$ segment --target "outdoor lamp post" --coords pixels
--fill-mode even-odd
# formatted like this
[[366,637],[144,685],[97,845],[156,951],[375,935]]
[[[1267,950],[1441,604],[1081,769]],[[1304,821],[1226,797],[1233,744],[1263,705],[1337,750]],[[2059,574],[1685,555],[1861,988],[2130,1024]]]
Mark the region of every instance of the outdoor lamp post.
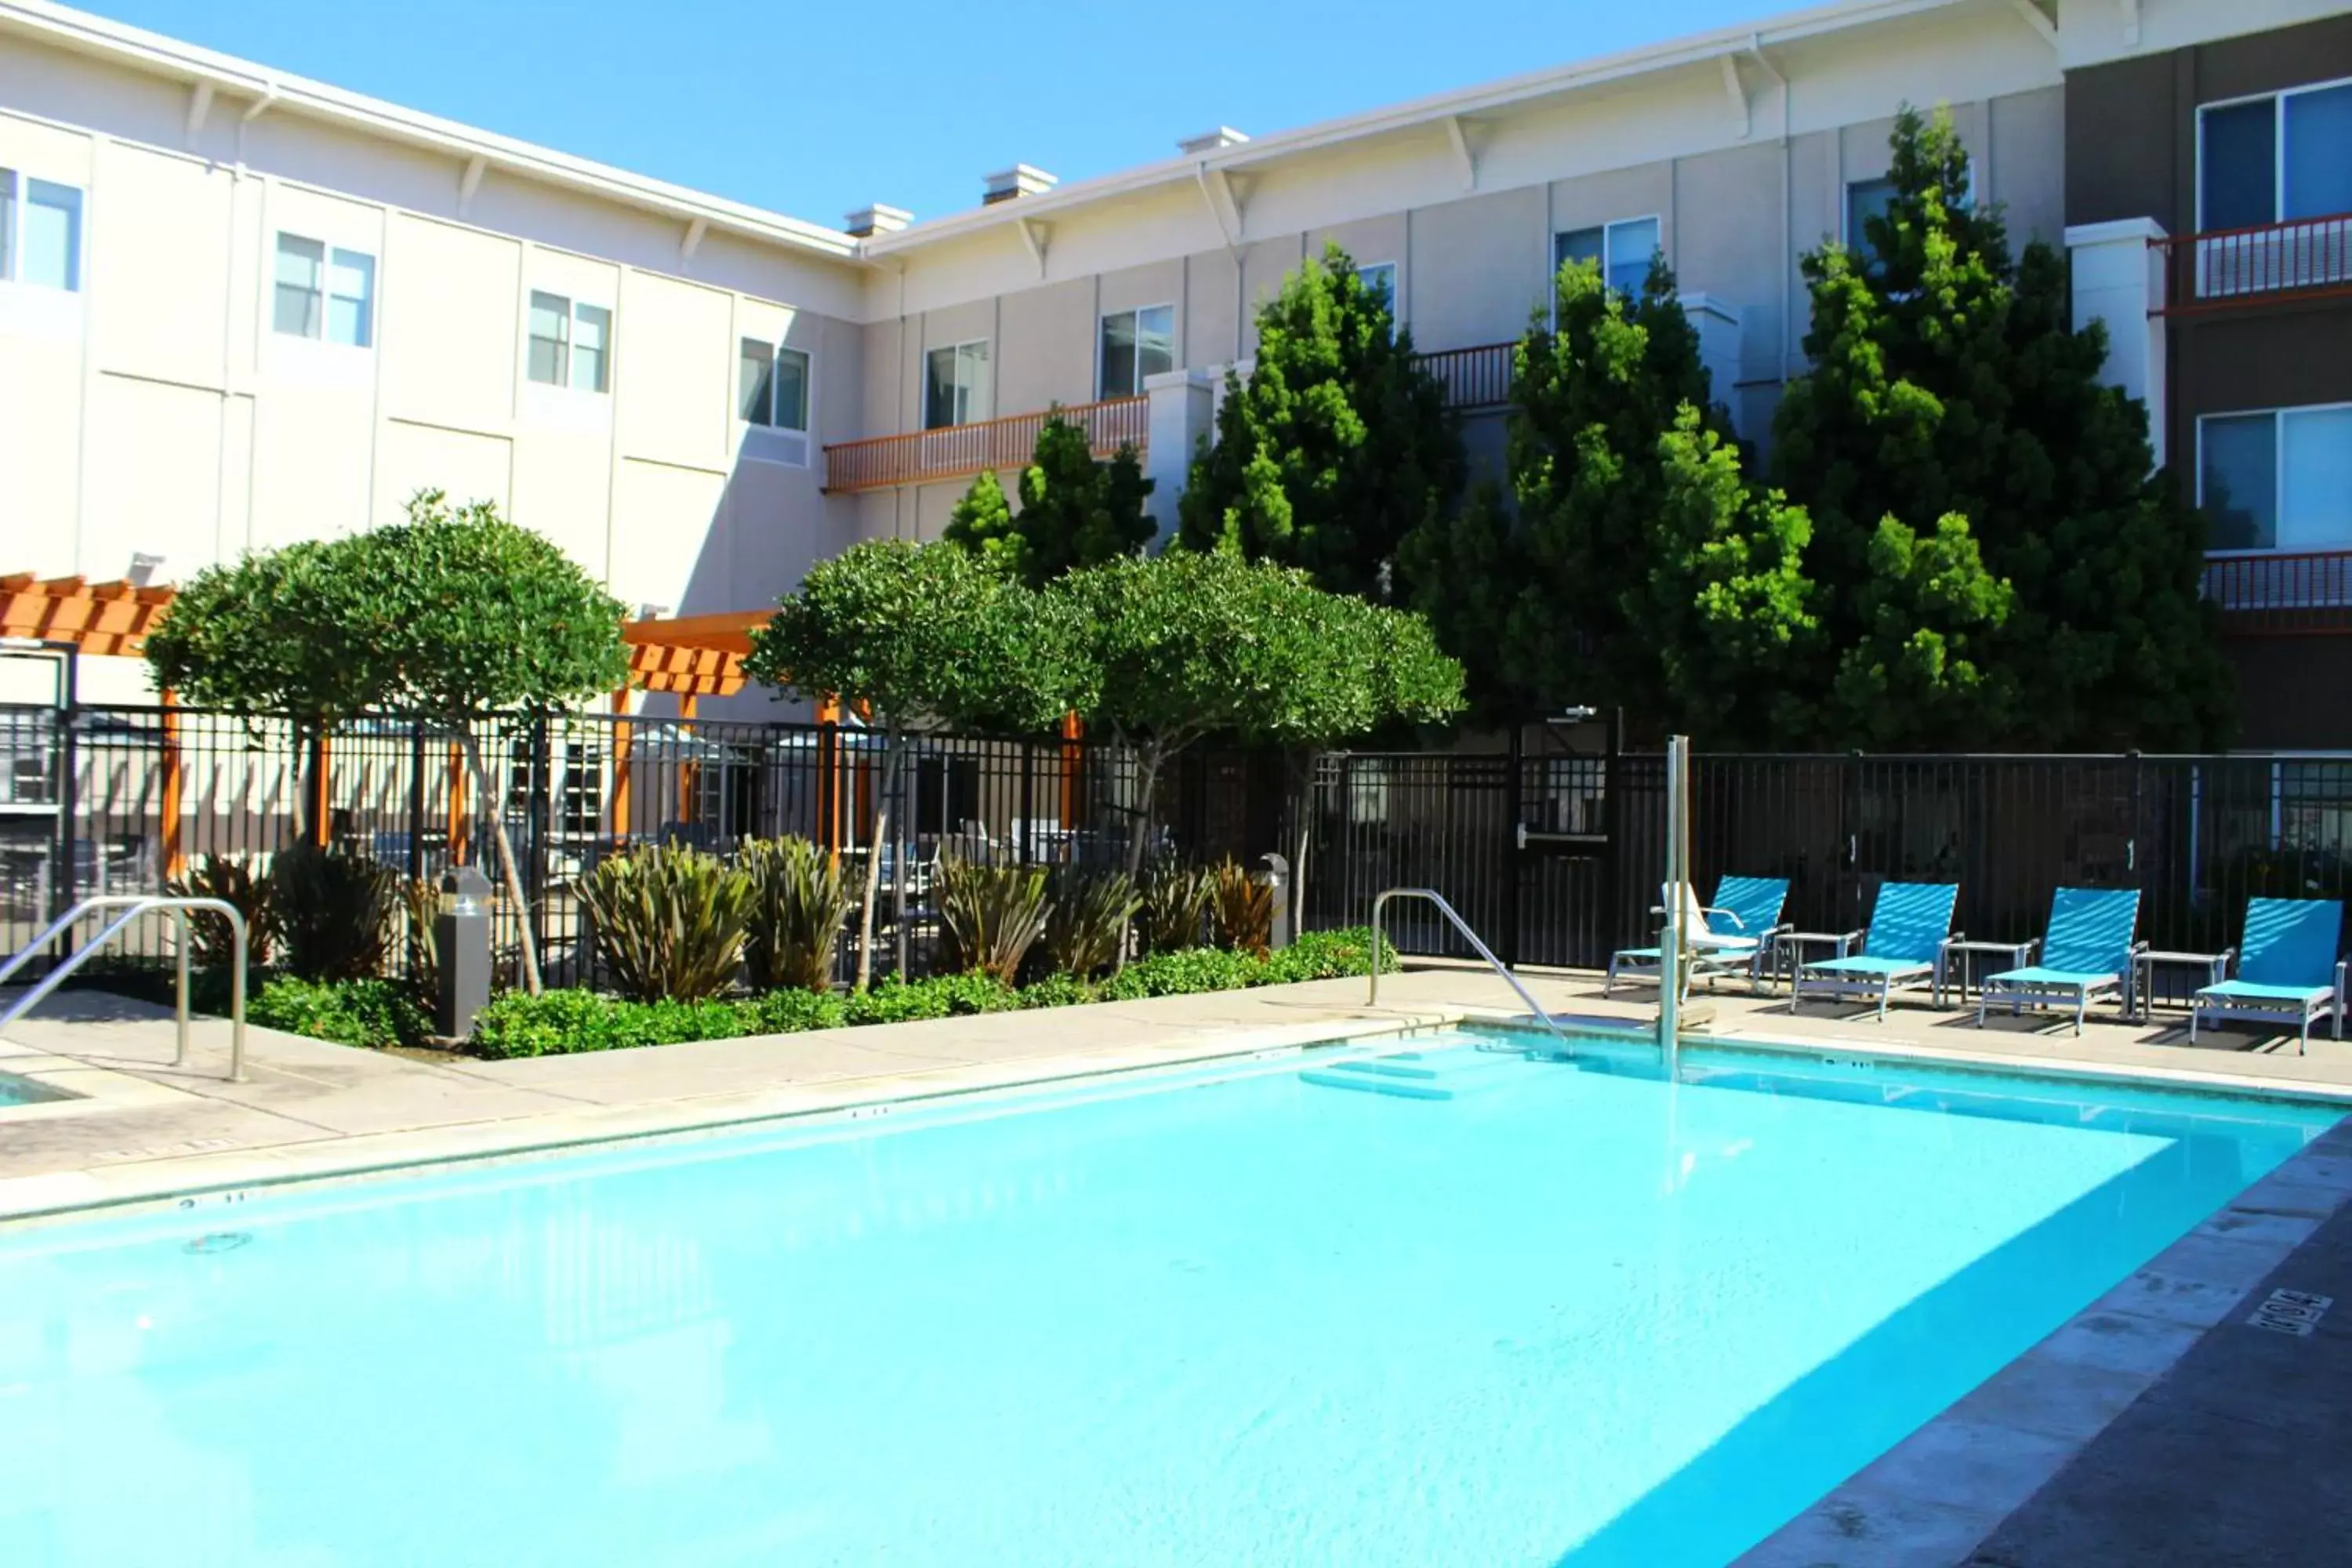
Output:
[[434,926],[438,981],[435,1028],[444,1039],[459,1039],[470,1034],[477,1015],[488,1004],[491,980],[490,916],[491,888],[483,874],[471,864],[452,868],[442,879],[439,910]]
[[1291,945],[1295,923],[1291,905],[1290,868],[1288,859],[1281,854],[1269,852],[1261,858],[1271,867],[1268,879],[1273,896],[1269,942],[1271,949],[1279,950]]

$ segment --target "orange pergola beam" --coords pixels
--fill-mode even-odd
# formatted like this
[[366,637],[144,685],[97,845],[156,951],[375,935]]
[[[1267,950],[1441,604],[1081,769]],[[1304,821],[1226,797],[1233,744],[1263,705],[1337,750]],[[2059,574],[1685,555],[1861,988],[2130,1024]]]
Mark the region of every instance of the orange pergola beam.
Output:
[[92,584],[81,576],[39,579],[29,573],[0,575],[0,635],[72,644],[80,652],[97,655],[135,655],[142,650],[145,636],[171,604],[175,591],[168,586],[144,587],[121,580]]

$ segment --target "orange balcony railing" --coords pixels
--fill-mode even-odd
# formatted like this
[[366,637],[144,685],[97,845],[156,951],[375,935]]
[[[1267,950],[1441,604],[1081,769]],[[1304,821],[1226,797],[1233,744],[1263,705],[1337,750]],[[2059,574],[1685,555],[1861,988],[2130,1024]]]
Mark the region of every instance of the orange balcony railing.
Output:
[[2225,627],[2232,631],[2277,634],[2352,632],[2352,552],[2272,552],[2210,557],[2203,576],[2203,594],[2220,608]]
[[2352,293],[2352,213],[2247,227],[2201,232],[2152,242],[2165,259],[2168,296],[2161,314],[2190,313],[2246,304],[2284,295]]
[[1446,407],[1465,411],[1499,405],[1508,401],[1513,374],[1515,342],[1427,353],[1420,356],[1420,363],[1444,387]]
[[[1017,470],[1029,463],[1049,412],[1039,411],[964,425],[826,446],[826,490],[837,493],[969,477],[986,469]],[[1085,428],[1096,456],[1108,458],[1122,446],[1147,447],[1150,400],[1137,395],[1064,407],[1055,412]]]

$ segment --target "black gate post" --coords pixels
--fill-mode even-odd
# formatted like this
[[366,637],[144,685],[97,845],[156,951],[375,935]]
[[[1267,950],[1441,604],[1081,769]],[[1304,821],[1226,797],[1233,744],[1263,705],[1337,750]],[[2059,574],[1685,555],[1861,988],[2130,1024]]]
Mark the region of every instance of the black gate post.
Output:
[[1601,779],[1603,825],[1601,937],[1607,950],[1622,945],[1627,932],[1615,923],[1622,916],[1622,876],[1625,826],[1622,801],[1625,783],[1622,707],[1613,709],[1608,723],[1606,746]]
[[1015,841],[1019,847],[1019,861],[1024,865],[1035,865],[1041,860],[1035,846],[1036,830],[1034,800],[1034,742],[1024,739],[1022,742],[1019,822]]
[[406,864],[406,874],[413,883],[424,879],[423,840],[425,784],[425,731],[422,720],[411,721],[410,778]]
[[1502,864],[1508,869],[1503,879],[1505,900],[1502,955],[1507,966],[1516,969],[1522,961],[1523,940],[1522,922],[1526,895],[1525,879],[1528,859],[1520,835],[1526,819],[1524,804],[1525,725],[1515,717],[1510,728],[1502,842]]
[[[56,795],[58,816],[54,841],[57,862],[51,882],[50,920],[60,918],[78,901],[79,887],[76,849],[79,801],[78,706],[78,649],[65,651],[60,658],[60,705],[53,716],[52,754],[58,770]],[[69,931],[62,933],[53,953],[59,963],[74,952],[74,934]],[[93,847],[93,867],[98,856]]]
[[525,828],[530,840],[526,863],[528,908],[521,913],[530,925],[533,946],[545,961],[548,933],[545,921],[551,769],[551,737],[546,715],[541,712],[532,719],[529,742],[530,753],[530,785]]

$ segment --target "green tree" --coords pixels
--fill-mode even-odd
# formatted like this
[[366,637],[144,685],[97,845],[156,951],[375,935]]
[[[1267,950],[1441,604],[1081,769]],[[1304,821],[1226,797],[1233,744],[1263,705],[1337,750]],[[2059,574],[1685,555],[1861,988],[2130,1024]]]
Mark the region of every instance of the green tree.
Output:
[[338,571],[352,573],[363,586],[371,636],[391,671],[386,701],[436,721],[458,737],[492,833],[509,895],[520,917],[522,972],[528,990],[537,994],[541,983],[528,905],[502,808],[503,792],[494,789],[479,744],[479,728],[496,714],[559,712],[620,688],[628,679],[628,659],[620,631],[626,609],[551,540],[500,518],[493,502],[478,500],[453,509],[440,490],[424,490],[409,500],[406,521],[351,537],[338,544]]
[[1386,294],[1364,282],[1346,252],[1331,245],[1319,262],[1309,259],[1259,311],[1257,354],[1246,383],[1230,370],[1213,441],[1195,456],[1179,509],[1181,542],[1194,550],[1223,549],[1306,570],[1325,589],[1385,601],[1397,547],[1411,530],[1450,510],[1462,487],[1466,464],[1439,384],[1416,362],[1410,331],[1397,326]]
[[754,635],[744,671],[753,679],[803,700],[833,697],[863,711],[886,739],[882,785],[876,794],[860,909],[857,985],[871,984],[873,938],[881,860],[911,728],[953,725],[1008,733],[1033,733],[1050,727],[1080,699],[1083,670],[1057,607],[1013,578],[987,569],[971,553],[952,545],[871,541],[813,566],[795,593],[785,595],[769,624]]
[[[364,575],[338,569],[341,542],[304,542],[245,555],[234,563],[203,568],[179,591],[166,615],[146,639],[144,655],[157,686],[194,705],[226,710],[251,721],[269,716],[291,721],[299,757],[312,758],[312,743],[338,724],[383,702],[392,675],[365,610]],[[307,839],[322,826],[309,819],[317,783],[305,761],[297,809],[298,828]]]
[[1166,769],[1185,748],[1211,735],[1284,748],[1329,745],[1395,721],[1437,721],[1460,710],[1461,667],[1440,652],[1421,617],[1318,589],[1303,571],[1244,561],[1232,552],[1178,552],[1123,560],[1068,574],[1053,584],[1046,596],[1066,606],[1062,624],[1076,637],[1086,666],[1076,707],[1091,727],[1133,751],[1139,781],[1129,847],[1129,875],[1140,871],[1153,806]]
[[[1805,344],[1814,368],[1790,386],[1774,422],[1773,475],[1812,518],[1811,569],[1829,644],[1844,649],[1889,635],[1893,606],[1880,575],[1897,561],[1927,573],[1917,630],[1937,632],[1905,660],[1851,660],[1821,713],[1828,741],[1874,735],[1883,745],[2028,742],[2062,747],[2203,746],[2221,742],[2231,724],[2231,684],[2210,608],[2199,596],[2203,528],[2167,474],[2152,474],[2145,407],[2096,380],[2107,351],[2104,329],[2072,330],[2065,260],[2039,241],[2014,262],[2000,210],[1971,201],[1968,158],[1946,112],[1927,119],[1906,108],[1891,137],[1893,194],[1884,214],[1868,217],[1858,250],[1832,245],[1804,258],[1813,319]],[[1875,686],[1856,669],[1908,670],[1878,701],[1916,701],[1914,716],[1882,712],[1862,726],[1854,703]],[[2014,589],[2007,614],[1990,582],[1964,581],[1973,552],[1984,575]],[[1972,654],[1958,658],[1949,637],[1965,635]]]
[[1793,670],[1810,651],[1813,627],[1801,558],[1810,530],[1802,510],[1747,483],[1721,408],[1711,403],[1696,331],[1680,306],[1675,277],[1660,258],[1633,295],[1608,287],[1594,263],[1569,262],[1556,275],[1553,322],[1537,320],[1517,348],[1507,456],[1514,508],[1483,491],[1458,516],[1418,529],[1401,554],[1401,576],[1444,643],[1465,658],[1481,709],[1513,719],[1574,702],[1623,705],[1648,721],[1719,742],[1762,738]]
[[1085,428],[1054,411],[1040,429],[1032,461],[1017,478],[1021,509],[1013,513],[996,474],[983,470],[953,510],[943,537],[1035,588],[1067,571],[1139,553],[1157,531],[1155,521],[1143,510],[1153,487],[1133,448],[1123,446],[1108,462],[1096,460]]

